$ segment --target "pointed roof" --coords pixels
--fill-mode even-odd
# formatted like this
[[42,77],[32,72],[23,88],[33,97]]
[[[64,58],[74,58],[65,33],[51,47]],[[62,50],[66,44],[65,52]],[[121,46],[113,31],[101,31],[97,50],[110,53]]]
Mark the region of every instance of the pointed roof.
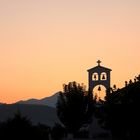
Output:
[[97,60],[98,66],[92,68],[87,70],[88,72],[96,70],[102,70],[109,71],[113,71],[111,69],[104,67],[100,65],[101,61],[99,60],[98,61]]
[[105,70],[108,71],[113,71],[110,69],[99,65],[97,66],[87,70],[88,72],[93,71],[99,69]]

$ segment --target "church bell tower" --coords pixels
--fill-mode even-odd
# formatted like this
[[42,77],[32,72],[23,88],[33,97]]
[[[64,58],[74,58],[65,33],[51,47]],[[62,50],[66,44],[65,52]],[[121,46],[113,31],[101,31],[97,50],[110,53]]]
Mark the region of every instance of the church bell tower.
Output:
[[96,86],[100,86],[98,88],[99,92],[101,89],[100,85],[101,87],[101,85],[105,87],[106,89],[106,90],[110,88],[111,74],[111,72],[112,70],[108,68],[101,66],[101,62],[99,59],[97,62],[98,65],[97,66],[92,68],[86,71],[88,71],[88,86],[90,91],[93,91]]

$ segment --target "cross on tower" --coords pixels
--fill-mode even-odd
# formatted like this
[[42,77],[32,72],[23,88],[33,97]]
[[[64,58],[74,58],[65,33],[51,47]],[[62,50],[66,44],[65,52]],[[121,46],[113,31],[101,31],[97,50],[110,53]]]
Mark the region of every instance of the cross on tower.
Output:
[[99,60],[97,61],[98,65],[99,67],[101,62],[100,60]]

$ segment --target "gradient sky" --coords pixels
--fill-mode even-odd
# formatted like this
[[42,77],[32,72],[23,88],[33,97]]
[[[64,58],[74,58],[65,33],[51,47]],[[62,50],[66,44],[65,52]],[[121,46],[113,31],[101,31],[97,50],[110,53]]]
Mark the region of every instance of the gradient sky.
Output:
[[41,98],[49,96],[58,91],[62,90],[62,84],[74,81],[87,84],[87,69],[94,67],[98,59],[102,59],[102,65],[112,69],[112,78],[111,83],[121,87],[124,85],[124,81],[134,77],[140,73],[140,64],[139,60],[140,56],[140,0],[0,0],[0,102],[11,103],[22,99],[23,100],[30,98]]

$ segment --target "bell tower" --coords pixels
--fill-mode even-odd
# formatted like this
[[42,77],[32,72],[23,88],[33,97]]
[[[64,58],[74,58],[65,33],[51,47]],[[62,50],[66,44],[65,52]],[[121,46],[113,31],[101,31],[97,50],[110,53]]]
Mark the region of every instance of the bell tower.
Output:
[[108,89],[110,88],[111,72],[112,70],[108,68],[101,66],[101,62],[99,59],[97,62],[98,65],[97,66],[92,68],[86,71],[88,71],[88,82],[89,90],[92,91],[93,91],[96,86],[99,86],[98,90],[100,91],[101,89],[100,85],[104,86],[107,90]]

